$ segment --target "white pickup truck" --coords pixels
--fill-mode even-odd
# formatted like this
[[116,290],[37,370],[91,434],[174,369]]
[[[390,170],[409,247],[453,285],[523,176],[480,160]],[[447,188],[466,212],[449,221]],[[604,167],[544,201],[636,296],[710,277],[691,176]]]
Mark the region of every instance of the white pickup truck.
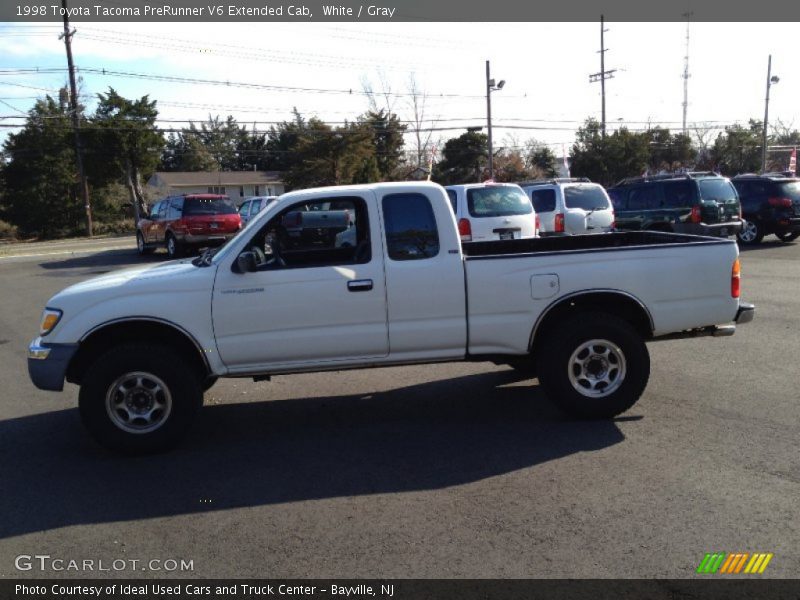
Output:
[[[308,190],[286,194],[260,214],[226,246],[196,258],[118,271],[71,286],[48,300],[38,337],[28,347],[30,379],[41,389],[62,390],[65,380],[80,385],[79,406],[83,422],[98,441],[114,449],[131,453],[159,451],[176,443],[187,430],[207,390],[220,376],[262,379],[278,374],[462,360],[504,362],[537,373],[546,395],[570,415],[580,418],[610,418],[629,409],[644,391],[651,371],[646,340],[704,335],[725,336],[754,317],[754,306],[739,302],[739,268],[737,244],[724,239],[648,232],[461,243],[455,217],[444,189],[432,183],[387,183]],[[284,216],[302,206],[312,210],[333,203],[353,216],[353,244],[321,246],[317,240],[307,246],[281,243]]]

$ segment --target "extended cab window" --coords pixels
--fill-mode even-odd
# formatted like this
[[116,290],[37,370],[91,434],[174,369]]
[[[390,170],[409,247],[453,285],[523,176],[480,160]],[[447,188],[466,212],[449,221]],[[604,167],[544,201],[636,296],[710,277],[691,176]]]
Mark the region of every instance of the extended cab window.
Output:
[[436,256],[439,252],[439,240],[438,231],[433,211],[429,200],[425,195],[417,193],[406,193],[402,194],[390,194],[384,197],[382,203],[384,223],[389,258],[396,261],[426,259]]
[[534,208],[537,213],[552,212],[556,210],[556,194],[554,189],[540,189],[531,191],[531,197]]
[[337,197],[293,204],[276,215],[255,235],[248,248],[256,253],[259,268],[301,268],[368,263],[371,259],[371,251],[366,204],[363,199],[356,197]]

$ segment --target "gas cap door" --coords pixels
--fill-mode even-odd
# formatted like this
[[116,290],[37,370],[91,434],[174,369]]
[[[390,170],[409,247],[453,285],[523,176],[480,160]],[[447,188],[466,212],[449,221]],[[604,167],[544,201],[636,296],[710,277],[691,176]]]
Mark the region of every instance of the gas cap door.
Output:
[[533,275],[531,278],[531,294],[533,299],[537,300],[550,298],[558,294],[560,288],[559,279],[557,274],[552,273],[550,274]]

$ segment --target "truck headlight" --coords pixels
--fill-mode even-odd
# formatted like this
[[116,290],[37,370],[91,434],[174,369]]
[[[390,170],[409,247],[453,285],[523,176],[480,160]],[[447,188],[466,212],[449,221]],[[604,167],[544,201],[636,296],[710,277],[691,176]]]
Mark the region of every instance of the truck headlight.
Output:
[[56,309],[46,308],[43,312],[40,327],[40,335],[44,336],[50,333],[56,326],[63,314],[61,310]]

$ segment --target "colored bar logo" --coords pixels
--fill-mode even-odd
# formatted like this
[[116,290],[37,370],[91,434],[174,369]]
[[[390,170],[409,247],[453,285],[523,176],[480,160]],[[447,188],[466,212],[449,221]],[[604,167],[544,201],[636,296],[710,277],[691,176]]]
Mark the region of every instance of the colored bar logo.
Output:
[[762,574],[773,557],[774,553],[733,553],[718,552],[714,553],[706,553],[700,564],[697,568],[696,573],[701,574]]

